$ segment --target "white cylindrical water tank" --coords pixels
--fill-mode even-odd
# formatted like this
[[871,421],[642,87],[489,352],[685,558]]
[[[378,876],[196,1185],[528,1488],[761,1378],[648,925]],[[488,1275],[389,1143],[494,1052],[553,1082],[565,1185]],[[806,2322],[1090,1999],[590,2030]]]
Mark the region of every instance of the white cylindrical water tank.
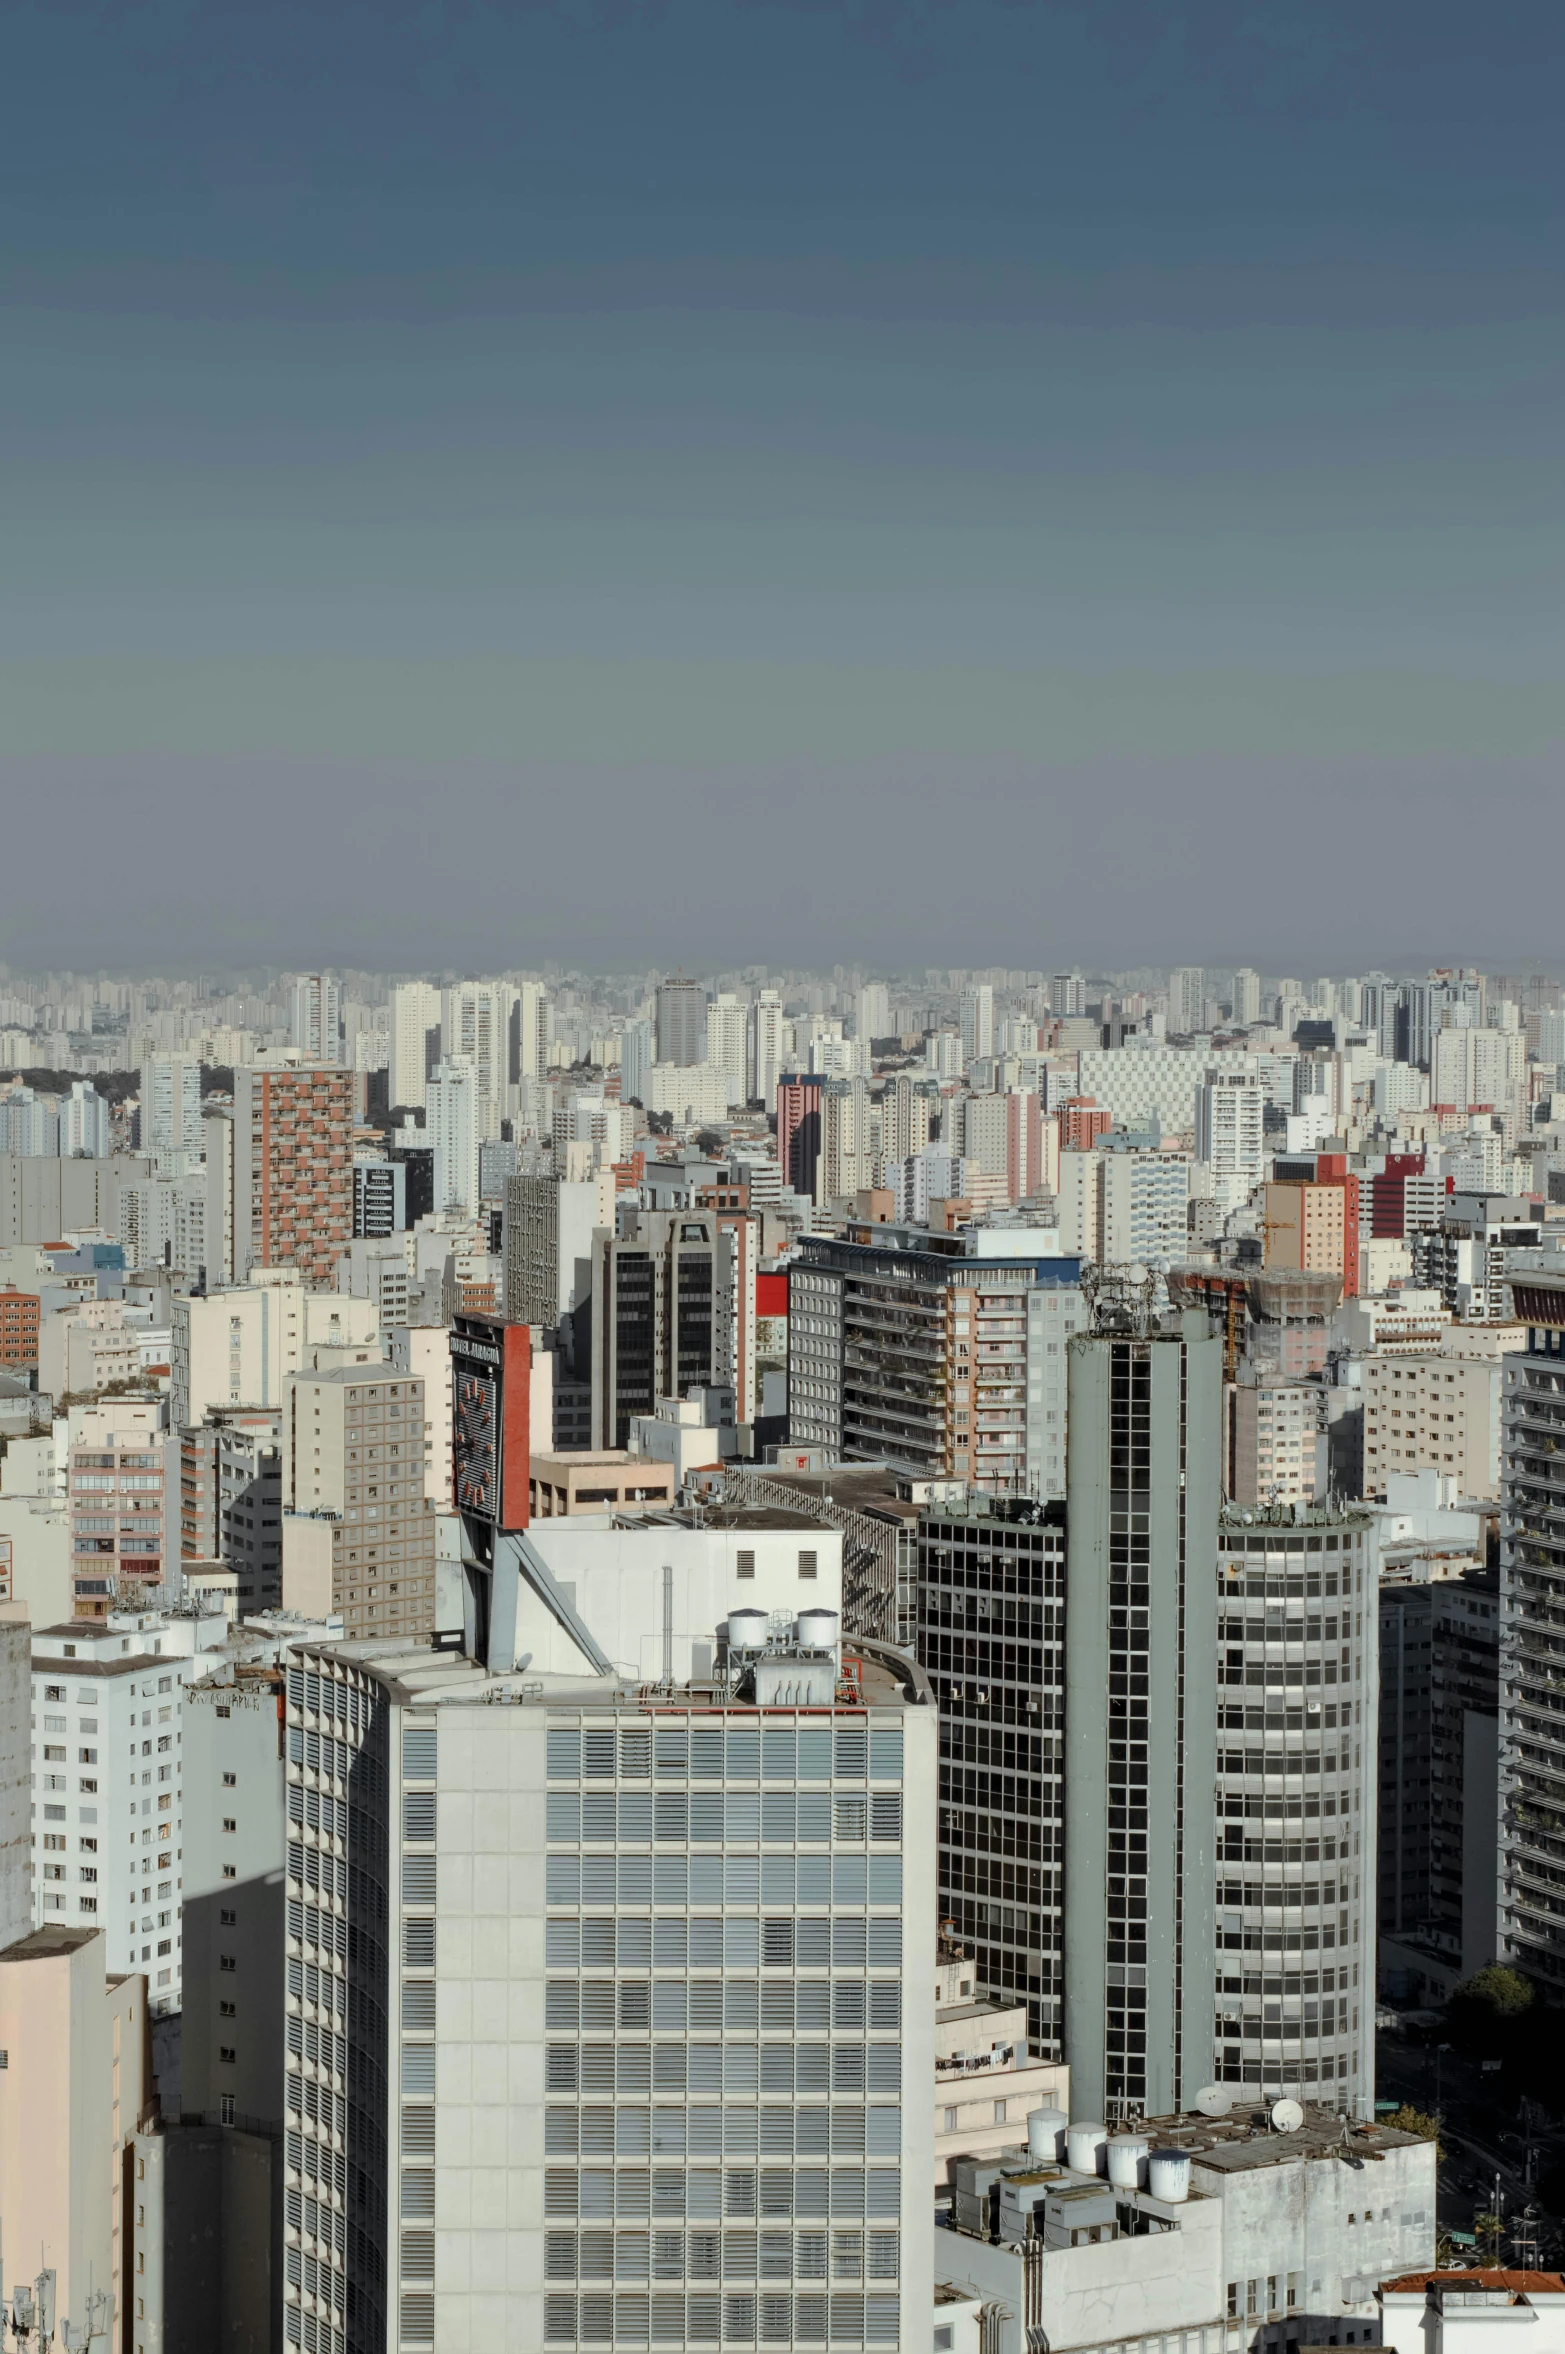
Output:
[[810,1609],[799,1613],[796,1624],[797,1639],[800,1646],[809,1649],[833,1649],[838,1641],[839,1620],[837,1612],[825,1609]]
[[1072,2171],[1094,2175],[1100,2173],[1102,2156],[1107,2142],[1106,2127],[1100,2122],[1070,2123],[1067,2129],[1067,2162]]
[[1152,2196],[1168,2203],[1182,2203],[1189,2198],[1191,2163],[1189,2154],[1177,2149],[1162,2149],[1151,2151],[1148,2166],[1148,2187]]
[[1030,2112],[1027,2119],[1029,2155],[1043,2163],[1058,2163],[1062,2138],[1067,2133],[1068,2121],[1067,2113],[1056,2107],[1044,2106]]
[[730,1651],[759,1651],[765,1647],[769,1630],[769,1619],[767,1613],[758,1609],[740,1608],[730,1612],[727,1623],[727,1638]]
[[1150,2145],[1144,2136],[1129,2134],[1121,2134],[1109,2138],[1107,2145],[1107,2169],[1109,2182],[1117,2188],[1131,2190],[1141,2187],[1145,2179]]

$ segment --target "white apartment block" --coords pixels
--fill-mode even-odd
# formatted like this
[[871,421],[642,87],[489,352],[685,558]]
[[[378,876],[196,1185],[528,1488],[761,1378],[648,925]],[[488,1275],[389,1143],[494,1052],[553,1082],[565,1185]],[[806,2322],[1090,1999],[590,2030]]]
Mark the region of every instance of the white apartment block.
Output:
[[748,1100],[761,1102],[769,1109],[774,1107],[778,1082],[784,1068],[785,1042],[785,1020],[780,993],[774,990],[762,990],[748,1009],[746,1051],[746,1091]]
[[1057,1199],[1061,1246],[1068,1253],[1107,1264],[1141,1263],[1164,1267],[1186,1256],[1190,1169],[1187,1155],[1154,1149],[1110,1151],[1094,1147],[1087,1150],[1068,1149],[1060,1152]]
[[1185,1035],[1204,1029],[1206,992],[1204,971],[1200,968],[1176,968],[1170,972],[1168,994],[1168,1029]]
[[1232,1019],[1237,1027],[1248,1027],[1260,1020],[1260,978],[1251,968],[1240,968],[1232,975]]
[[409,1247],[405,1233],[395,1233],[385,1237],[357,1237],[337,1264],[338,1291],[369,1301],[375,1309],[379,1331],[383,1335],[407,1321],[412,1278]]
[[524,980],[516,989],[516,1026],[518,1039],[517,1074],[519,1080],[543,1078],[550,1069],[554,1016],[553,1002],[542,983]]
[[464,982],[441,993],[441,1050],[444,1061],[462,1060],[472,1067],[478,1104],[478,1134],[481,1138],[498,1137],[500,1119],[507,1107],[510,1078],[511,1020],[516,993],[511,985],[494,980]]
[[1447,1028],[1437,1032],[1433,1045],[1429,1098],[1436,1107],[1461,1111],[1482,1107],[1505,1114],[1513,1122],[1518,1106],[1518,1086],[1525,1072],[1525,1040],[1516,1032],[1482,1028]]
[[183,1175],[200,1164],[202,1149],[201,1079],[199,1055],[178,1052],[150,1055],[140,1072],[141,1104],[141,1150],[151,1155],[157,1172],[163,1175]]
[[174,1300],[172,1319],[170,1410],[175,1429],[201,1421],[210,1410],[238,1405],[281,1405],[286,1381],[316,1347],[371,1347],[379,1336],[376,1301],[341,1291],[306,1291],[297,1268],[258,1269],[251,1282]]
[[1436,1353],[1387,1352],[1377,1349],[1363,1361],[1365,1493],[1383,1496],[1386,1475],[1432,1468],[1454,1478],[1463,1497],[1499,1498],[1503,1356],[1484,1358]]
[[952,1142],[959,1142],[964,1157],[975,1164],[982,1174],[1007,1178],[1010,1164],[1010,1098],[1004,1094],[970,1095],[953,1107]]
[[1139,1263],[1164,1267],[1186,1256],[1190,1165],[1184,1154],[1158,1151],[1099,1152],[1099,1240],[1104,1261],[1113,1264]]
[[962,1058],[964,1065],[977,1058],[991,1055],[994,1050],[994,992],[991,984],[977,984],[962,992],[959,1010]]
[[441,1019],[441,992],[424,981],[397,984],[391,989],[388,1082],[389,1103],[394,1107],[423,1108],[426,1100],[430,1032],[439,1030]]
[[882,1150],[886,1163],[901,1161],[923,1150],[930,1142],[931,1115],[938,1115],[942,1104],[937,1085],[904,1072],[889,1078],[881,1098]]
[[735,1104],[746,1101],[747,1077],[747,1003],[732,993],[719,993],[708,1005],[706,1021],[706,1062],[727,1074],[728,1101]]
[[342,1009],[340,984],[325,974],[298,975],[292,982],[290,992],[290,1044],[307,1061],[335,1064],[341,1060]]
[[1243,1205],[1265,1174],[1264,1116],[1267,1098],[1265,1083],[1259,1076],[1235,1072],[1215,1072],[1201,1083],[1196,1098],[1195,1159],[1210,1169],[1213,1195],[1225,1214]]
[[730,1103],[729,1086],[732,1073],[711,1063],[685,1065],[669,1062],[653,1062],[646,1074],[645,1109],[668,1114],[681,1126],[725,1119]]
[[34,1917],[37,1925],[103,1929],[110,1972],[144,1972],[154,2011],[177,2011],[181,2004],[181,1912],[183,1868],[183,1711],[185,1683],[202,1672],[201,1644],[219,1639],[224,1621],[143,1614],[34,1630],[32,1658],[32,1772],[34,1799]]
[[427,1136],[433,1155],[434,1208],[438,1214],[449,1210],[476,1211],[480,1197],[480,1147],[488,1132],[488,1105],[478,1067],[471,1056],[447,1055],[426,1084]]

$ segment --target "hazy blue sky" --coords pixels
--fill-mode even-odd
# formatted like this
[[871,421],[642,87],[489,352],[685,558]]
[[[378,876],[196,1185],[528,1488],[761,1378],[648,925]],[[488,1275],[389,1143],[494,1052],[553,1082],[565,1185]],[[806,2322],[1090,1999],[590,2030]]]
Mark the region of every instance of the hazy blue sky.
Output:
[[1563,962],[1561,698],[1565,15],[1556,0],[1163,0],[454,4],[36,0],[0,16],[0,946],[13,963],[662,961],[1109,962],[1208,955],[1311,970],[1457,957]]

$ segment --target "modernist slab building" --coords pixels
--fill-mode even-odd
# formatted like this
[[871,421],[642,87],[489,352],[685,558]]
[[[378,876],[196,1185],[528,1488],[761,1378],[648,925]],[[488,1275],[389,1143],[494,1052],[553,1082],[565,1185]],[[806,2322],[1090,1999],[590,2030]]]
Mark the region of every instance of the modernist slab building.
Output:
[[933,2161],[936,1714],[921,1672],[892,1651],[840,1652],[829,1611],[773,1625],[765,1594],[712,1630],[718,1668],[697,1682],[493,1673],[457,1656],[362,1642],[320,1649],[289,1669],[288,2091],[284,2203],[286,2339],[318,2354],[428,2348],[736,2345],[928,2347],[933,2286],[928,2208]]

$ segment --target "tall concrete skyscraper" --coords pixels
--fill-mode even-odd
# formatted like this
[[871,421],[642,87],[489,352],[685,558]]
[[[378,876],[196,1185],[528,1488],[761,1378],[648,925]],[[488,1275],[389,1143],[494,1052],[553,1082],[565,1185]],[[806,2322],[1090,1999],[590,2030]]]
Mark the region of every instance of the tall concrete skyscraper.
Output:
[[656,997],[656,1060],[687,1066],[703,1062],[706,1052],[707,998],[704,985],[698,980],[678,976],[659,982]]
[[1168,998],[1168,1028],[1171,1033],[1190,1034],[1204,1027],[1205,975],[1201,968],[1175,968],[1170,972]]
[[1217,1558],[1218,1720],[1215,1998],[1216,2052],[1193,2066],[1188,2080],[1248,2086],[1253,2097],[1319,2101],[1361,2117],[1373,2117],[1378,1679],[1378,1619],[1372,1518],[1366,1511],[1296,1504],[1221,1515]]
[[536,981],[523,981],[515,989],[512,1013],[512,1043],[510,1076],[513,1082],[540,1077],[548,1072],[553,1034],[553,1001],[544,985]]
[[866,1042],[874,1038],[888,1036],[890,1029],[890,999],[888,986],[883,983],[865,983],[856,993],[854,1005],[854,1037]]
[[1068,1493],[1065,1786],[1065,2034],[1074,2102],[1085,2116],[1162,2115],[1186,2107],[1211,2079],[1217,1669],[1216,1561],[1221,1459],[1221,1348],[1201,1313],[1160,1324],[1151,1308],[1151,1288],[1108,1273],[1093,1285],[1094,1330],[1070,1341]]
[[462,1058],[472,1066],[479,1139],[498,1137],[506,1105],[511,1072],[513,987],[501,981],[466,981],[441,993],[441,1050],[446,1061]]
[[341,997],[339,984],[327,974],[297,975],[290,987],[290,1035],[292,1047],[311,1060],[334,1064],[341,1059]]
[[479,1153],[484,1134],[485,1103],[478,1072],[469,1056],[455,1054],[444,1059],[427,1084],[427,1133],[433,1153],[434,1201],[437,1212],[453,1207],[476,1211],[479,1200]]
[[391,992],[389,1027],[390,1031],[389,1100],[391,1105],[418,1109],[425,1104],[427,1078],[438,1050],[441,1015],[441,992],[423,980],[394,985]]
[[1210,1169],[1214,1197],[1225,1214],[1241,1206],[1265,1174],[1266,1081],[1261,1076],[1233,1071],[1214,1071],[1196,1089],[1195,1158]]
[[784,1013],[780,992],[764,988],[748,1008],[746,1032],[746,1087],[749,1100],[772,1106],[783,1066],[784,1046]]
[[199,1166],[202,1154],[201,1078],[199,1057],[191,1053],[171,1052],[150,1055],[141,1070],[141,1149],[152,1157],[159,1174],[180,1175]]
[[963,991],[960,1002],[960,1020],[962,1052],[964,1063],[992,1054],[994,1049],[994,992],[991,984],[976,984]]

